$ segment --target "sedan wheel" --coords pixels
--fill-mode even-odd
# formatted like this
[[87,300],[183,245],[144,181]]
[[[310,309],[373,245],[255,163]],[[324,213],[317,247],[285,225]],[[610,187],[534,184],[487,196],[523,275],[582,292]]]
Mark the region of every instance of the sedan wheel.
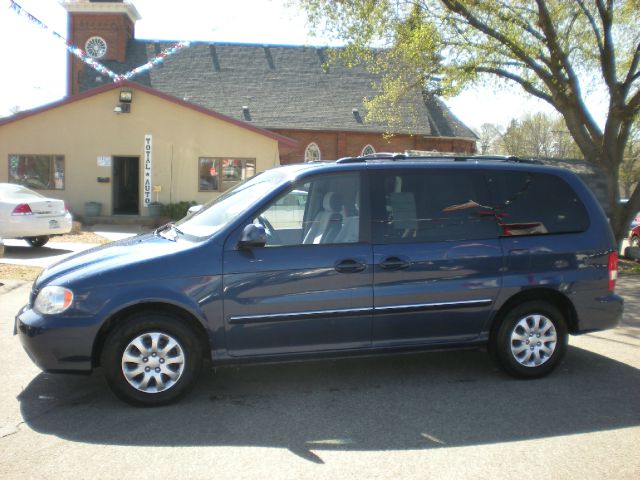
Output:
[[33,247],[39,248],[40,247],[44,246],[49,240],[49,236],[39,236],[35,237],[28,237],[24,239]]

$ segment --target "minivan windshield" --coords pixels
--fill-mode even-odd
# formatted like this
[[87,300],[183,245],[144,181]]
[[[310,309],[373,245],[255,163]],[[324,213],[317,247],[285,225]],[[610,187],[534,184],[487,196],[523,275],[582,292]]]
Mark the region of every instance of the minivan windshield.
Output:
[[277,170],[270,170],[249,179],[204,205],[204,207],[193,215],[185,218],[176,223],[181,231],[188,235],[201,238],[209,237],[246,212],[286,179],[285,173]]

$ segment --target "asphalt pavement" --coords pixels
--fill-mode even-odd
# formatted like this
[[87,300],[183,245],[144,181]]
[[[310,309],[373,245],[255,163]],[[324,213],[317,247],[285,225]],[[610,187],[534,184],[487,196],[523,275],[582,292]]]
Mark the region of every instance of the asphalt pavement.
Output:
[[206,370],[193,392],[177,405],[151,409],[134,408],[118,401],[109,391],[100,370],[89,376],[44,374],[35,367],[12,334],[14,314],[27,299],[30,285],[13,281],[0,288],[0,358],[2,386],[0,390],[0,478],[143,478],[368,479],[459,479],[640,479],[640,277],[621,277],[618,289],[626,298],[625,318],[618,329],[571,338],[566,360],[550,377],[531,381],[512,380],[494,366],[486,353],[479,351],[445,352],[402,356]]

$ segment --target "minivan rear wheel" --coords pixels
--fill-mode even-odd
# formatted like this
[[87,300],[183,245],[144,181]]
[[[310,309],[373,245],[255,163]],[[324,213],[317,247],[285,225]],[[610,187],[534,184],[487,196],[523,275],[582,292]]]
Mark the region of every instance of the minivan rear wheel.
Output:
[[568,333],[565,319],[558,309],[553,305],[544,301],[528,301],[517,306],[507,313],[493,338],[493,347],[499,364],[508,374],[520,378],[537,378],[548,374],[560,363],[566,352],[568,340]]
[[192,329],[177,316],[158,312],[149,312],[130,316],[120,322],[106,338],[101,355],[101,362],[109,386],[120,399],[137,406],[159,406],[174,402],[186,393],[193,385],[199,373],[202,361],[202,347]]

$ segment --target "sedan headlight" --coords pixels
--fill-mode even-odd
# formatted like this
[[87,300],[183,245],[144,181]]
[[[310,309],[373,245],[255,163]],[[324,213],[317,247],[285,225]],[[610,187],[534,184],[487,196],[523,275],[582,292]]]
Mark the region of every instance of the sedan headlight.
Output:
[[59,286],[45,286],[39,293],[36,299],[34,306],[37,311],[43,314],[58,314],[63,312],[69,308],[73,302],[74,295],[72,291],[66,288]]

